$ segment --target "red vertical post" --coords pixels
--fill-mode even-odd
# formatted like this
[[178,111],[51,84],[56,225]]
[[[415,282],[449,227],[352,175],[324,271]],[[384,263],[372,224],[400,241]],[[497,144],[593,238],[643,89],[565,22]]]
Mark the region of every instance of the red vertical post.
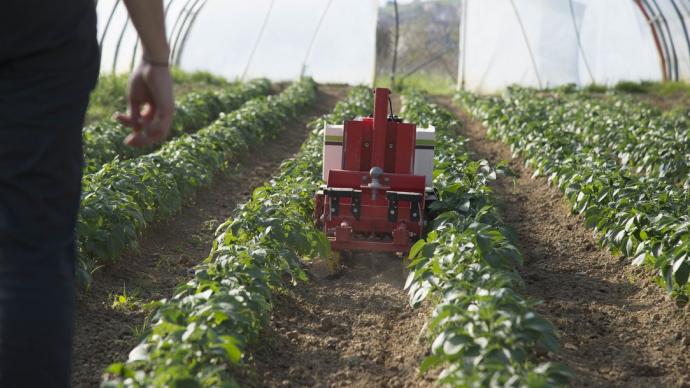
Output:
[[372,159],[371,166],[383,169],[385,164],[386,146],[388,118],[388,109],[390,90],[383,88],[375,88],[375,97],[374,120],[372,152]]

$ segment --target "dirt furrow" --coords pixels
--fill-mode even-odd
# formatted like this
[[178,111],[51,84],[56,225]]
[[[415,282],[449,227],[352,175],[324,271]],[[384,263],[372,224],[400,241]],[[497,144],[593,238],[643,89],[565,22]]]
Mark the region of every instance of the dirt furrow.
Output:
[[403,289],[404,281],[402,260],[392,255],[359,253],[349,260],[338,278],[312,277],[308,284],[301,284],[276,296],[272,320],[254,352],[255,373],[244,384],[255,386],[369,387],[422,387],[431,385],[431,381],[419,377],[417,371],[428,346],[422,330],[430,312],[423,308],[414,310],[409,306],[407,296]]
[[216,227],[230,217],[236,205],[246,200],[254,189],[270,179],[277,170],[282,161],[294,155],[308,135],[306,124],[310,119],[328,113],[347,91],[345,87],[320,86],[315,107],[303,113],[300,120],[286,124],[286,130],[274,140],[267,140],[265,145],[256,147],[241,161],[224,173],[217,176],[212,186],[203,190],[174,218],[152,226],[141,238],[140,249],[124,256],[117,262],[100,269],[95,273],[91,290],[78,294],[74,348],[73,373],[73,387],[94,387],[99,385],[101,374],[106,366],[113,362],[126,360],[128,353],[138,342],[146,314],[143,308],[144,302],[170,297],[174,287],[192,276],[190,268],[208,255]]
[[512,159],[509,146],[487,140],[485,128],[471,120],[451,103],[450,99],[438,97],[437,102],[455,111],[463,123],[462,134],[470,139],[469,147],[478,159],[486,159],[494,163],[504,160],[511,160],[510,166],[520,177],[512,181],[504,178],[494,186],[506,223],[515,229],[519,238],[519,245],[525,257],[525,265],[520,270],[526,284],[523,293],[535,300],[544,301],[538,308],[539,312],[555,324],[561,334],[562,352],[552,358],[573,368],[576,376],[572,386],[583,387],[690,387],[690,315],[686,309],[678,309],[670,298],[651,278],[645,270],[631,266],[628,260],[612,255],[604,248],[599,248],[593,232],[586,228],[581,217],[571,214],[570,209],[559,190],[549,186],[545,179],[531,179],[532,172],[524,166],[522,159]]

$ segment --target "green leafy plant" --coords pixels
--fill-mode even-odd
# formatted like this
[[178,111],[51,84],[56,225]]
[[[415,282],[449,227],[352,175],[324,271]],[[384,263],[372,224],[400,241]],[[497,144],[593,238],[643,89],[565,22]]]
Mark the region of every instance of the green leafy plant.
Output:
[[545,96],[532,90],[514,87],[502,98],[481,98],[468,94],[459,94],[457,99],[488,127],[489,135],[511,145],[514,152],[524,157],[536,176],[545,176],[562,190],[571,203],[573,211],[583,215],[588,225],[598,232],[602,243],[608,244],[614,252],[630,258],[635,265],[646,264],[657,271],[661,283],[676,295],[687,295],[690,291],[688,280],[690,273],[690,195],[687,177],[690,155],[687,125],[681,118],[669,119],[655,110],[615,96],[604,100],[595,99],[579,92],[557,93]]
[[215,174],[226,167],[226,162],[235,158],[247,151],[250,146],[257,144],[274,135],[283,128],[283,123],[297,116],[302,109],[313,103],[315,96],[315,83],[308,78],[294,84],[277,96],[262,97],[249,101],[240,109],[229,114],[222,114],[215,123],[193,134],[187,134],[166,143],[158,151],[127,160],[116,159],[104,165],[97,173],[86,175],[83,180],[82,200],[77,229],[81,279],[87,282],[90,269],[100,261],[115,259],[127,249],[136,248],[138,234],[152,221],[169,216],[178,210],[185,199],[190,198],[199,187],[210,184]]
[[238,386],[233,377],[233,366],[243,363],[247,344],[256,341],[269,316],[272,290],[282,286],[287,279],[292,283],[307,280],[300,263],[301,257],[327,254],[329,246],[323,234],[314,227],[311,219],[313,194],[320,182],[320,168],[323,120],[338,120],[368,113],[371,105],[371,94],[366,88],[356,88],[346,100],[338,103],[333,114],[313,123],[314,130],[296,158],[287,161],[281,166],[280,173],[270,182],[255,190],[251,200],[237,209],[233,217],[219,227],[210,255],[207,260],[196,268],[194,278],[177,289],[173,297],[159,302],[151,320],[152,326],[139,346],[132,351],[128,362],[113,364],[108,369],[104,387],[182,386],[227,387]]
[[115,310],[126,311],[135,311],[141,309],[144,304],[142,300],[139,297],[138,292],[128,292],[126,286],[123,286],[123,292],[120,294],[116,294],[112,296],[113,302],[110,307]]
[[[244,103],[249,100],[269,93],[271,86],[268,80],[262,79],[228,88],[223,91],[206,91],[190,93],[177,102],[176,110],[171,129],[171,136],[176,137],[186,133],[192,133],[209,124],[218,118],[221,113],[228,113],[238,108]],[[131,130],[110,117],[89,125],[83,130],[85,173],[95,173],[106,163],[118,157],[122,159],[130,159],[153,151],[155,147],[135,148],[129,147],[123,144],[123,140]]]
[[515,235],[501,222],[489,184],[506,171],[493,168],[485,161],[471,161],[463,139],[453,133],[457,124],[451,113],[431,103],[421,94],[411,93],[405,96],[403,113],[407,119],[422,125],[433,124],[437,130],[437,155],[434,174],[434,183],[440,199],[433,206],[433,210],[439,214],[430,226],[426,238],[417,242],[410,252],[411,270],[406,283],[412,305],[417,306],[432,296],[439,301],[427,327],[434,338],[430,354],[421,365],[422,374],[431,368],[442,368],[438,382],[443,385],[468,387],[479,386],[536,387],[566,385],[573,374],[563,365],[552,363],[535,364],[535,348],[542,348],[552,352],[558,351],[558,344],[553,326],[535,312],[533,305],[513,290],[523,284],[515,268],[522,263],[522,256],[515,244]]

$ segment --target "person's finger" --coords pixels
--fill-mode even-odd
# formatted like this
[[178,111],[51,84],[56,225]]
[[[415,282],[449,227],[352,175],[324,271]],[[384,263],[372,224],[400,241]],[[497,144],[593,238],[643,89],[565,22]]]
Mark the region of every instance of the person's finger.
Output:
[[136,94],[133,87],[129,93],[127,102],[128,106],[128,110],[127,114],[129,118],[132,125],[129,125],[134,129],[141,129],[141,111],[143,103]]
[[139,122],[135,122],[128,114],[117,113],[114,118],[124,126],[134,128],[135,130],[139,130],[140,124]]
[[172,117],[174,114],[175,106],[172,88],[172,81],[169,72],[160,71],[152,74],[152,78],[153,84],[151,85],[150,92],[152,99],[152,107],[155,112],[155,120],[159,121],[162,129],[169,132],[169,126],[172,122]]
[[172,123],[175,110],[173,105],[169,107],[165,107],[157,110],[156,109],[155,120],[159,122],[160,128],[164,130],[167,134],[170,130]]
[[155,118],[152,122],[146,122],[144,125],[146,136],[146,141],[150,144],[154,144],[159,143],[165,140],[169,133],[169,125]]
[[150,104],[146,104],[143,112],[141,116],[143,122],[148,121],[153,121],[156,114],[156,109],[154,105]]
[[142,125],[146,134],[147,140],[149,144],[154,144],[162,142],[168,137],[170,130],[174,113],[174,109],[168,108],[161,108],[151,105],[150,107],[150,111],[146,112],[145,116],[153,115],[149,121],[147,116],[142,121]]
[[124,140],[124,144],[131,147],[140,148],[144,147],[150,144],[147,134],[143,131],[134,131],[128,135]]

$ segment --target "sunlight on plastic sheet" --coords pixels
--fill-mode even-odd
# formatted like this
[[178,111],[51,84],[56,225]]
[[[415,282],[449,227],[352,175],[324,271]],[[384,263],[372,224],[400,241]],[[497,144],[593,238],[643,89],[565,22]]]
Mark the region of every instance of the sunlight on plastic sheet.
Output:
[[[318,82],[372,84],[374,77],[378,0],[166,0],[166,21],[172,49],[172,61],[187,71],[204,70],[233,79],[266,77],[276,81],[295,80],[303,74],[312,76]],[[102,0],[98,2],[99,32],[103,47],[101,72],[121,72],[130,70],[140,54],[135,32],[121,3],[115,0]]]
[[[537,87],[551,87],[571,83],[582,85],[594,83],[611,85],[621,81],[659,80],[663,77],[652,31],[635,2],[626,0],[465,0],[464,15],[462,19],[468,21],[461,31],[464,36],[461,45],[459,83],[469,90],[482,93],[490,93],[499,91],[512,84]],[[679,54],[679,61],[686,61],[686,54]],[[678,25],[677,30],[682,33]]]

